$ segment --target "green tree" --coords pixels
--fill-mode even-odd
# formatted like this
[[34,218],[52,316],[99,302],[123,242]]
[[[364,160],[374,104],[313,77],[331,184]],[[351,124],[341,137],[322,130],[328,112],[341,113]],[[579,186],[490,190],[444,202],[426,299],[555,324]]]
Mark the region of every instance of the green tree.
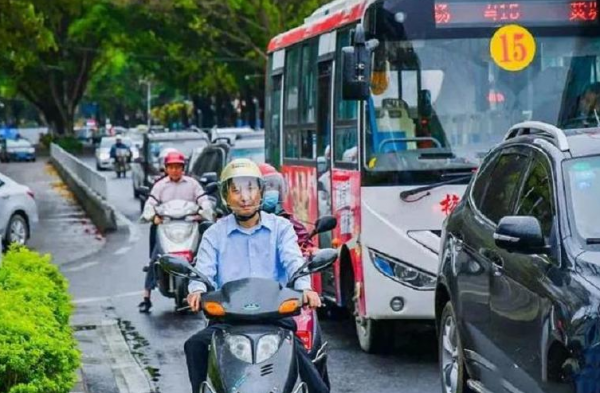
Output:
[[[6,44],[10,50],[0,53],[0,72],[10,78],[17,91],[39,110],[52,130],[59,134],[67,134],[72,132],[75,112],[91,77],[108,60],[105,49],[119,41],[123,16],[122,7],[109,0],[16,0],[13,6],[0,8],[1,20],[10,20],[14,27],[22,23],[31,30],[40,32],[31,39],[14,33],[12,28],[5,29],[2,35],[11,37]],[[23,10],[27,11],[26,18],[15,14]],[[22,47],[18,46],[20,38],[26,44]]]

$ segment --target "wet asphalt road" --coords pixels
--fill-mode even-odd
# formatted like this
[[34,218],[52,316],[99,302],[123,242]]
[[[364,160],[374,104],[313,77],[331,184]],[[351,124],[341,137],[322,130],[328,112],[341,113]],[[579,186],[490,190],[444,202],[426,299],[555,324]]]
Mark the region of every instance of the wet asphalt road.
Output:
[[[109,179],[109,198],[111,203],[132,221],[134,231],[132,235],[121,234],[109,235],[106,244],[102,250],[79,260],[65,272],[71,283],[71,291],[79,308],[87,313],[108,314],[114,315],[121,320],[122,326],[128,328],[131,348],[136,352],[149,372],[154,376],[154,382],[159,392],[184,393],[189,391],[183,348],[184,341],[205,324],[197,315],[175,315],[172,300],[164,299],[156,292],[153,297],[154,307],[150,315],[139,314],[136,307],[141,298],[143,279],[142,267],[147,263],[148,251],[148,226],[137,223],[139,215],[139,202],[133,198],[131,179],[116,179],[113,172],[103,172]],[[329,369],[333,392],[434,393],[440,392],[435,337],[433,333],[421,333],[402,338],[404,343],[388,355],[369,355],[362,352],[356,342],[352,321],[328,320],[322,322],[325,338],[330,344]],[[93,157],[84,159],[91,167],[95,167]]]

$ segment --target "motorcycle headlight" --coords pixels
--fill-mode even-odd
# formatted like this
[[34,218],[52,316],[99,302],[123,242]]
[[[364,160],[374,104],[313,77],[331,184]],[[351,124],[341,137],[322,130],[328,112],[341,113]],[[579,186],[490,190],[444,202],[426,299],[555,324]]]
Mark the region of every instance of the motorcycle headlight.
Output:
[[256,359],[256,363],[261,363],[267,360],[273,356],[278,350],[281,342],[281,337],[277,334],[271,334],[263,336],[259,339],[257,347]]
[[399,260],[388,257],[373,251],[369,249],[369,254],[372,261],[376,268],[384,275],[404,285],[417,290],[431,290],[435,289],[436,281],[436,276],[409,265]]
[[167,238],[171,241],[175,243],[180,243],[186,240],[191,234],[194,228],[194,224],[182,223],[171,223],[164,226],[164,232]]
[[250,340],[248,337],[240,335],[228,335],[224,338],[230,352],[238,359],[247,363],[252,363],[252,345]]

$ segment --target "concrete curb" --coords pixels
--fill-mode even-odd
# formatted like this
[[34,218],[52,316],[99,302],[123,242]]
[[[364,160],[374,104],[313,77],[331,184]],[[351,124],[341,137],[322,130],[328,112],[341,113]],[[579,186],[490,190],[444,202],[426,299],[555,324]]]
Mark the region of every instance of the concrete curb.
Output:
[[[57,171],[62,179],[73,193],[78,201],[94,223],[102,232],[113,232],[119,229],[115,209],[80,180],[67,168],[61,166],[57,160],[50,158],[50,161]],[[131,227],[125,223],[122,227]]]
[[108,321],[104,321],[100,327],[100,334],[106,347],[113,361],[112,366],[113,371],[118,388],[121,393],[149,393],[153,391],[146,374],[142,371],[142,367],[131,353],[128,345],[124,338],[118,325],[117,321],[112,320]]
[[144,368],[134,356],[120,328],[117,320],[110,318],[104,318],[99,320],[89,320],[83,325],[71,325],[76,330],[75,335],[79,342],[83,353],[82,363],[79,373],[80,380],[71,393],[151,393],[155,392],[149,377]]

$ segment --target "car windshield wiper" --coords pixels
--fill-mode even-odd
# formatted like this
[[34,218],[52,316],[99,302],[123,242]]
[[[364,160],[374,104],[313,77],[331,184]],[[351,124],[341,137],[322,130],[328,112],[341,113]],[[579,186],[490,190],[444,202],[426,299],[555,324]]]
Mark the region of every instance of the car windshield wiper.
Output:
[[586,240],[586,244],[591,245],[596,245],[600,244],[600,238],[587,238]]
[[430,195],[429,191],[447,185],[463,182],[470,179],[473,175],[473,173],[458,177],[448,180],[443,181],[425,186],[412,189],[401,192],[400,195],[401,200],[408,202],[414,202],[414,200],[408,200],[408,198],[414,195],[421,193],[427,192],[427,194],[416,200],[418,200]]

